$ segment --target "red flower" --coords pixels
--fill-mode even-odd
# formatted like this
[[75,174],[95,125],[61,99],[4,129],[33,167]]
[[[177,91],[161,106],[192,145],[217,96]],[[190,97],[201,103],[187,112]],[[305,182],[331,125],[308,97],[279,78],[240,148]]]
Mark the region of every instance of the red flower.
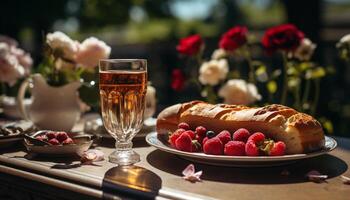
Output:
[[181,91],[183,89],[185,81],[185,77],[183,73],[180,69],[175,69],[172,71],[171,88],[176,91]]
[[204,43],[200,35],[196,34],[197,35],[194,35],[181,39],[179,44],[178,44],[176,48],[179,53],[182,54],[190,56],[197,54],[201,49]]
[[235,26],[222,35],[221,39],[219,43],[220,48],[224,49],[228,51],[233,51],[238,48],[245,44],[247,41],[247,28],[243,26]]
[[270,53],[271,53],[277,50],[290,51],[292,51],[296,49],[299,45],[304,37],[304,33],[297,28],[297,27],[292,24],[285,24],[277,26],[276,26],[269,29],[265,32],[265,34],[262,39],[262,43],[265,49]]

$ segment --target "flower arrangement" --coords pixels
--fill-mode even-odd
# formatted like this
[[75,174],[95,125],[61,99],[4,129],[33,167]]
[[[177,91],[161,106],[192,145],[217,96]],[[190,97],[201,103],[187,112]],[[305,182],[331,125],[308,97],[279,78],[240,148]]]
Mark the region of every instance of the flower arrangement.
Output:
[[90,73],[94,73],[100,59],[108,59],[112,49],[104,42],[94,37],[87,38],[81,43],[72,39],[64,33],[58,31],[56,32],[47,34],[44,50],[44,57],[43,61],[39,67],[39,72],[45,76],[49,84],[55,86],[63,85],[72,81],[78,81],[84,72]]
[[[328,72],[326,68],[319,65],[315,62],[311,61],[316,45],[309,39],[305,37],[304,33],[292,24],[285,24],[273,27],[267,30],[262,38],[261,43],[257,42],[255,36],[249,33],[247,27],[243,26],[236,26],[230,29],[222,35],[218,44],[219,48],[213,52],[210,60],[203,59],[203,52],[205,48],[205,44],[200,35],[194,35],[181,39],[176,49],[180,55],[191,67],[177,68],[173,70],[171,86],[175,91],[180,91],[188,85],[195,84],[199,89],[202,97],[207,101],[213,103],[222,102],[232,104],[248,104],[265,103],[260,100],[267,99],[267,103],[277,103],[289,105],[300,111],[314,114],[318,103],[318,98],[320,90],[320,79],[325,76]],[[270,66],[255,58],[253,52],[262,47],[267,56],[280,55],[283,67]]]
[[4,36],[0,36],[0,82],[3,83],[3,92],[5,92],[4,89],[8,86],[13,87],[18,79],[24,78],[30,74],[31,68],[33,62],[31,56],[22,49],[18,47],[18,43],[14,39]]

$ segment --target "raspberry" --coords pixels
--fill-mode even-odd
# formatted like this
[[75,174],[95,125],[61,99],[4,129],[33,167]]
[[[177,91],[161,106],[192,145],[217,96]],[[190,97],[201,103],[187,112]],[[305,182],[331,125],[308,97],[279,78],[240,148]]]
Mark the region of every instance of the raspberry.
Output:
[[202,142],[202,146],[204,146],[204,145],[207,141],[207,140],[210,138],[206,137],[204,138],[203,138]]
[[223,145],[219,138],[215,137],[214,138],[208,139],[205,143],[203,147],[204,152],[205,154],[218,155],[222,155],[223,153]]
[[56,135],[56,139],[60,142],[62,143],[64,141],[68,138],[68,136],[66,132],[58,132]]
[[244,156],[245,154],[245,143],[241,141],[229,141],[229,142],[225,144],[224,149],[224,153],[225,155],[236,156]]
[[48,131],[50,132],[46,132],[46,134],[45,134],[49,140],[55,138],[56,138],[56,133],[52,131]]
[[170,135],[169,138],[168,142],[170,143],[172,147],[176,148],[175,142],[178,137],[184,132],[186,131],[183,129],[178,129]]
[[273,144],[275,145],[271,148],[271,149],[269,153],[270,156],[280,156],[285,155],[286,146],[284,142],[280,141],[277,142]]
[[249,138],[250,134],[248,130],[244,128],[241,128],[237,130],[233,133],[232,139],[235,141],[238,141],[247,142],[248,138]]
[[194,131],[190,130],[189,130],[185,131],[185,132],[190,135],[191,139],[196,139],[196,135]]
[[259,149],[253,140],[248,140],[248,141],[245,146],[245,152],[247,156],[258,156],[259,154]]
[[74,144],[74,141],[70,138],[68,138],[62,142],[63,145]]
[[176,139],[175,144],[177,149],[183,151],[192,152],[192,140],[190,135],[185,131],[186,132],[184,132]]
[[206,128],[202,126],[198,126],[195,130],[196,134],[201,138],[204,139],[202,138],[206,137],[206,132],[207,132]]
[[48,141],[51,145],[58,145],[61,143],[55,138],[53,138]]
[[257,132],[255,133],[250,136],[249,135],[248,142],[251,141],[252,141],[256,144],[261,143],[265,140],[265,136],[264,134],[260,132]]
[[224,130],[220,132],[216,137],[220,139],[224,146],[227,142],[231,141],[231,135],[229,131],[225,130]]
[[178,128],[183,128],[181,129],[189,130],[190,128],[190,127],[187,123],[183,122],[179,124],[178,123]]

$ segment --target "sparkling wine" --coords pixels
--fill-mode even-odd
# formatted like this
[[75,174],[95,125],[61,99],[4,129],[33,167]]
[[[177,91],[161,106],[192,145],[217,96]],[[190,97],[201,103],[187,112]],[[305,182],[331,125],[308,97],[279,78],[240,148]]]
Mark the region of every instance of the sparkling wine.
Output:
[[147,86],[147,71],[134,71],[112,70],[100,71],[100,97],[102,116],[104,125],[108,132],[119,142],[125,142],[131,140],[134,136],[141,128],[143,124],[143,117],[145,105],[145,97]]

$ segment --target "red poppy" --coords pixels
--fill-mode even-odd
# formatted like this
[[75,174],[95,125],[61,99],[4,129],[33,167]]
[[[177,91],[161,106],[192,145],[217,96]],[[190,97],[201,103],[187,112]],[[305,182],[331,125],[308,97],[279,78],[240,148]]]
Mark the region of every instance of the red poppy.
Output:
[[183,73],[180,69],[174,69],[172,72],[171,84],[171,88],[176,91],[181,91],[184,87],[185,81],[185,77]]
[[304,33],[298,29],[295,25],[291,24],[285,24],[277,26],[276,26],[269,29],[265,32],[265,34],[262,39],[262,43],[265,49],[270,53],[274,52],[277,50],[289,51],[293,51],[299,46],[301,42],[304,37]]
[[219,43],[220,48],[224,49],[228,51],[233,51],[238,48],[245,44],[247,41],[247,28],[244,26],[235,26],[222,35],[222,36]]
[[190,56],[197,54],[201,49],[204,43],[200,35],[196,34],[197,35],[192,35],[188,37],[181,39],[179,44],[178,44],[176,48],[179,53],[182,54]]

